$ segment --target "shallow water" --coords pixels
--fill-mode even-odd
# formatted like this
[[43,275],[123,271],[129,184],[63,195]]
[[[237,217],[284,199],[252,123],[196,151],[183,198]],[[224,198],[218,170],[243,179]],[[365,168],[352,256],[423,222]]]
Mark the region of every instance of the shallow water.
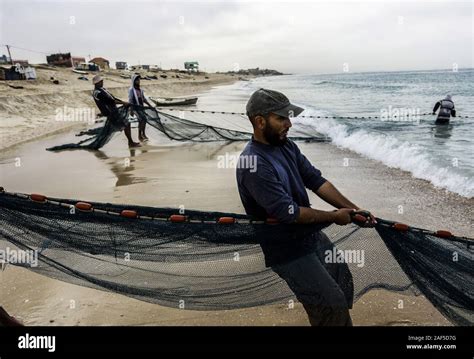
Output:
[[[427,180],[436,186],[469,198],[474,197],[474,91],[474,69],[459,69],[458,72],[448,71],[381,72],[377,73],[345,73],[329,75],[290,75],[262,78],[223,87],[200,98],[197,108],[204,109],[245,112],[245,104],[252,92],[261,87],[282,91],[293,101],[306,109],[302,115],[337,116],[378,116],[378,119],[321,119],[299,118],[293,120],[294,129],[305,127],[330,136],[334,144],[351,150],[389,166],[408,171],[415,177]],[[448,93],[452,95],[458,115],[470,118],[454,118],[448,126],[434,126],[435,116],[422,114],[431,112],[435,103]],[[400,120],[401,113],[409,114]],[[226,102],[226,108],[222,110],[222,102]]]

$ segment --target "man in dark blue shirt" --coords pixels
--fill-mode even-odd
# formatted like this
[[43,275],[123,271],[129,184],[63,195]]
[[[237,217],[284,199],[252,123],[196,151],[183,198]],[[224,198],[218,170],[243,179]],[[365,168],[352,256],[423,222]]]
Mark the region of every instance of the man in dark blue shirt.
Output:
[[[290,103],[287,97],[279,92],[260,88],[250,98],[247,105],[247,114],[253,126],[254,135],[240,156],[237,171],[237,181],[241,200],[248,215],[261,219],[273,218],[282,223],[306,224],[315,223],[334,223],[341,225],[352,223],[351,212],[362,210],[345,197],[328,181],[322,176],[320,171],[314,167],[300,151],[296,144],[286,137],[292,125],[291,118],[299,115],[303,109]],[[273,270],[285,280],[307,312],[312,325],[352,325],[348,309],[352,304],[352,297],[344,292],[341,288],[344,284],[336,281],[341,278],[340,269],[334,271],[328,270],[326,264],[322,262],[321,257],[314,253],[308,253],[298,258],[293,257],[270,264]],[[311,209],[306,188],[310,189],[326,202],[337,208],[334,212]],[[312,239],[327,247],[330,243],[323,233],[319,232]],[[375,218],[370,214],[365,225],[375,224]],[[267,247],[266,256],[270,254]]]

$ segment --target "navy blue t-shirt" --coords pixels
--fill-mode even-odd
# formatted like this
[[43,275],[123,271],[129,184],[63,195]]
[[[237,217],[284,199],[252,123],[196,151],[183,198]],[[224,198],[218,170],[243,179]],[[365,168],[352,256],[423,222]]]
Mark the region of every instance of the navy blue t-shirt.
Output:
[[296,144],[289,139],[284,146],[274,146],[261,143],[252,139],[240,155],[237,167],[237,182],[240,196],[247,214],[260,219],[275,218],[281,223],[292,223],[299,217],[299,206],[310,207],[309,198],[305,188],[315,191],[327,181],[322,176],[320,171],[314,167],[300,151]]

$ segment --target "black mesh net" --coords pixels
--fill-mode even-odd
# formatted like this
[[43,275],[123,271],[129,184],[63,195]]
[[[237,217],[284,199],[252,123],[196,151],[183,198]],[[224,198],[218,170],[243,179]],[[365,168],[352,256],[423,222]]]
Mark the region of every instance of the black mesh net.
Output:
[[[77,143],[66,144],[47,148],[51,151],[58,151],[70,149],[87,149],[96,150],[104,146],[116,132],[123,130],[124,124],[128,123],[131,109],[132,109],[138,121],[145,121],[150,126],[164,134],[170,139],[180,141],[210,142],[217,141],[247,141],[251,138],[252,134],[239,126],[243,116],[236,114],[221,113],[210,116],[203,112],[183,112],[179,113],[168,110],[159,111],[154,108],[131,105],[119,107],[115,113],[107,118],[103,126],[80,132],[79,136],[88,135],[91,136]],[[301,128],[291,131],[295,134],[289,138],[296,141],[328,141],[326,137],[301,125]],[[221,122],[210,124],[213,120],[209,117],[217,117]],[[222,128],[222,122],[236,129]]]
[[417,295],[422,293],[444,315],[456,325],[474,325],[474,289],[473,240],[459,237],[440,238],[440,234],[414,228],[401,232],[392,222],[381,219],[375,228],[362,228],[354,224],[345,226],[329,225],[296,225],[274,224],[254,220],[244,215],[213,212],[189,211],[182,213],[177,209],[97,203],[90,202],[91,209],[75,200],[44,198],[4,192],[0,195],[0,248],[11,246],[24,250],[38,251],[39,266],[24,265],[33,271],[61,280],[81,285],[115,292],[153,303],[176,308],[203,310],[233,309],[275,303],[286,303],[295,296],[286,283],[272,268],[281,263],[301,260],[309,254],[316,254],[343,291],[349,304],[370,290],[377,288]]

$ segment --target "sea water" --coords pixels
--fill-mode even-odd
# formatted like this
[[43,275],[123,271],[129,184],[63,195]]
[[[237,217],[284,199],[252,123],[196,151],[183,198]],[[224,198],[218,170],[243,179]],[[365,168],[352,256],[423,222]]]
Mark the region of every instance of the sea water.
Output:
[[[287,95],[291,101],[305,108],[304,116],[325,116],[359,117],[358,119],[324,118],[317,119],[300,117],[293,119],[293,129],[303,128],[308,132],[314,131],[329,136],[332,144],[351,150],[366,157],[379,161],[383,164],[410,172],[413,176],[430,181],[433,185],[469,198],[474,197],[474,69],[460,69],[456,70],[421,71],[292,75],[262,77],[219,88],[202,97],[199,103],[199,109],[245,112],[245,104],[252,92],[261,87],[280,91]],[[448,94],[452,95],[457,114],[463,118],[452,118],[449,125],[435,125],[436,116],[431,115],[434,104]]]

